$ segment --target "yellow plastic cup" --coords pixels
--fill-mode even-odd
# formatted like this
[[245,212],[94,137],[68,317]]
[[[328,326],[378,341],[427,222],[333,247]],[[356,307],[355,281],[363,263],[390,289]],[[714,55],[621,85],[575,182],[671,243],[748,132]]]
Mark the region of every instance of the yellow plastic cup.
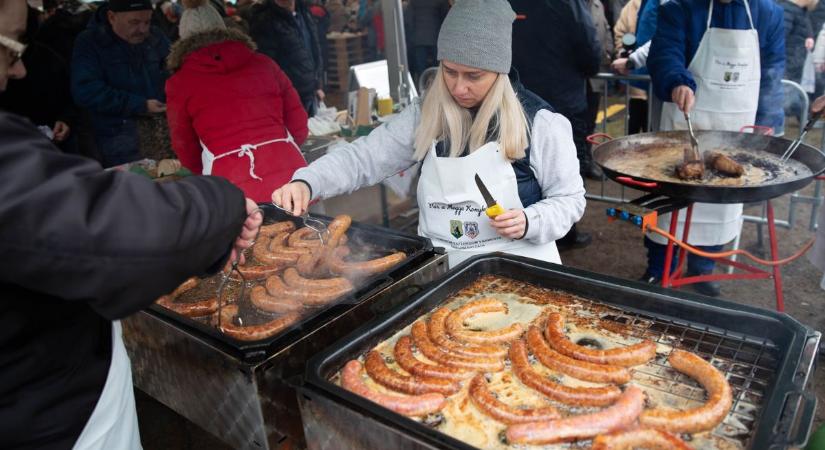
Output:
[[377,101],[378,116],[384,116],[391,115],[393,112],[393,102],[392,98],[379,98]]

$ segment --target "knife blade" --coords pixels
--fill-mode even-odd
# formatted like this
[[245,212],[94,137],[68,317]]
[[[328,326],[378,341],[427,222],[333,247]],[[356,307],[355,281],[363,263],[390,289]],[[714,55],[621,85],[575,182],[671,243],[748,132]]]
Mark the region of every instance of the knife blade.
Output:
[[485,212],[488,217],[493,218],[505,212],[503,207],[498,204],[484,184],[478,174],[475,174],[475,182],[480,191],[485,202],[487,206]]

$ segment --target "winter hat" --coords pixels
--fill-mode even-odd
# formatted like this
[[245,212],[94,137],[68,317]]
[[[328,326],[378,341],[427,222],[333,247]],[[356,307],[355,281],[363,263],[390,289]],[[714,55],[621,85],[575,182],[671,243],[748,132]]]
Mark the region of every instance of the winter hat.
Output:
[[108,4],[109,4],[109,10],[113,12],[128,12],[135,11],[152,10],[152,5],[150,0],[110,0]]
[[212,6],[208,4],[208,0],[183,0],[184,11],[179,22],[179,33],[181,38],[184,39],[194,34],[205,31],[216,29],[226,29],[224,22],[219,13]]
[[459,64],[500,73],[509,73],[512,61],[512,24],[516,16],[508,2],[504,0],[457,0],[450,10],[442,24],[438,38],[438,60],[448,60]]

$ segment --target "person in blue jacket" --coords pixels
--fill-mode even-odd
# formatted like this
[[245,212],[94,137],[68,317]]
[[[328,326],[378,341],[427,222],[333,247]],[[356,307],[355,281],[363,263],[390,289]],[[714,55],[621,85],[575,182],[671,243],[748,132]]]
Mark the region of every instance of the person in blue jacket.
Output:
[[76,103],[91,112],[96,142],[104,168],[140,159],[137,126],[134,118],[140,114],[165,112],[165,97],[164,88],[166,79],[165,62],[171,45],[160,29],[150,25],[152,12],[150,0],[112,0],[99,8],[85,31],[78,36],[74,48],[71,66],[71,90]]
[[[662,130],[686,129],[686,116],[690,114],[694,129],[738,131],[743,127],[756,124],[773,127],[781,124],[783,119],[781,79],[785,69],[785,51],[783,11],[773,0],[672,0],[659,7],[657,26],[647,63],[655,93],[663,102],[660,124]],[[688,242],[710,251],[717,251],[740,233],[742,222],[742,204],[706,204],[698,203],[694,206]],[[644,278],[655,281],[663,274],[665,240],[659,235],[649,235],[645,241],[648,252],[648,268]],[[687,262],[689,277],[712,273],[715,264],[713,260],[692,255]],[[702,294],[717,296],[721,293],[717,283],[704,282],[693,285]],[[671,215],[667,214],[659,218],[659,227],[667,230]],[[682,210],[677,235],[681,237],[685,214]]]

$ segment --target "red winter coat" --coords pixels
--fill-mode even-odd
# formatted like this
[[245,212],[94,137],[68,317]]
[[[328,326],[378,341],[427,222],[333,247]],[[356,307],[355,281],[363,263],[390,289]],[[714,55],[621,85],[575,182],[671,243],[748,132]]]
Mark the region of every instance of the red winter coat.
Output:
[[[287,131],[292,135],[297,145],[301,145],[308,135],[307,116],[299,97],[286,75],[271,59],[254,51],[254,45],[248,37],[236,30],[212,30],[183,39],[174,45],[168,59],[169,70],[175,73],[166,83],[167,113],[173,147],[183,166],[198,174],[203,173],[201,141],[216,157],[238,149],[245,144],[255,145],[267,141],[287,137]],[[254,173],[263,180],[253,179],[250,174],[250,157],[234,154],[215,160],[212,169],[212,175],[225,177],[243,190],[248,197],[258,202],[269,202],[273,191],[290,180],[293,172],[307,164],[295,146],[286,141],[262,146],[253,151],[254,161]]]

